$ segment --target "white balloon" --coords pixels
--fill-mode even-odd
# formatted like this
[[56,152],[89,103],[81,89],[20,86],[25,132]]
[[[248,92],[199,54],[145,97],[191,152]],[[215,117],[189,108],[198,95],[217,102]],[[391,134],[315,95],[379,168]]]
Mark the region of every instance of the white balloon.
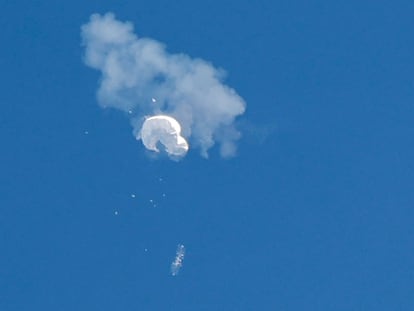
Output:
[[158,152],[157,144],[160,143],[165,147],[165,151],[170,155],[177,156],[184,156],[187,152],[189,148],[188,144],[184,137],[181,136],[181,126],[177,120],[167,115],[158,115],[147,118],[144,122],[141,128],[140,137],[145,147],[150,150]]

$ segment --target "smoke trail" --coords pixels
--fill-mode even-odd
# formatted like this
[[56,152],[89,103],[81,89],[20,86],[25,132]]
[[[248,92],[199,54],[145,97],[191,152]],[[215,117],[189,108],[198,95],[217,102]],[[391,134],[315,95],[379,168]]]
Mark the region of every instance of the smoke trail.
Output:
[[185,249],[184,245],[180,244],[177,246],[176,255],[176,256],[174,260],[171,265],[171,273],[174,277],[175,276],[179,273],[180,268],[182,267],[185,254]]
[[163,115],[172,117],[181,124],[182,134],[190,143],[191,147],[198,148],[203,156],[208,157],[207,151],[216,143],[220,144],[221,155],[225,157],[234,155],[236,148],[235,143],[240,136],[234,126],[235,118],[244,113],[245,104],[242,98],[232,89],[222,83],[224,76],[223,71],[215,68],[209,63],[200,59],[193,59],[184,54],[169,54],[162,43],[148,38],[137,37],[134,33],[132,23],[117,21],[112,13],[108,13],[104,15],[93,14],[87,24],[83,25],[81,33],[84,45],[86,49],[84,60],[87,65],[100,71],[102,75],[97,97],[101,106],[119,109],[129,114],[134,134],[138,139],[142,139],[141,128],[146,116]]

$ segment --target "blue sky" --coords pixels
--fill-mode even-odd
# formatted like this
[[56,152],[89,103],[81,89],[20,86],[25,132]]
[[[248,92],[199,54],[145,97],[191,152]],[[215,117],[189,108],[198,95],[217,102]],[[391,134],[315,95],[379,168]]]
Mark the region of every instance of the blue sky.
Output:
[[[0,136],[3,146],[0,158],[0,310],[413,310],[414,306],[414,225],[413,163],[414,153],[413,1],[260,1],[254,5],[251,1],[77,1],[61,3],[45,0],[7,2],[2,5],[0,63],[2,70],[0,100]],[[154,159],[134,137],[127,116],[117,110],[100,108],[96,96],[100,73],[84,65],[79,27],[88,21],[91,14],[113,12],[120,21],[132,21],[139,36],[150,37],[165,43],[170,53],[183,53],[209,61],[228,72],[225,83],[234,88],[247,104],[246,112],[235,123],[242,133],[236,158],[221,159],[218,148],[212,147],[208,161],[192,149],[183,160]],[[178,276],[171,276],[169,269],[179,243],[186,245],[184,264]]]

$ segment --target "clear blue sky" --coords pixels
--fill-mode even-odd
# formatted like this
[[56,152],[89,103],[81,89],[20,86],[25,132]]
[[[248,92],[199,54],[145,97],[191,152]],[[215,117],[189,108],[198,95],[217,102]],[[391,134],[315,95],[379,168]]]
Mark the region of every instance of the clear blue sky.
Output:
[[[43,310],[181,310],[269,310],[292,311],[315,310],[414,310],[414,80],[413,1],[256,1],[105,1],[2,1],[0,65],[0,138],[2,142],[0,161],[0,311]],[[171,53],[181,52],[210,61],[228,72],[227,82],[247,101],[247,110],[238,123],[244,134],[235,159],[222,160],[214,147],[208,161],[191,151],[183,161],[151,160],[141,143],[134,140],[127,118],[117,111],[100,109],[95,96],[100,75],[83,64],[80,29],[92,13],[103,13],[113,11],[119,20],[133,22],[137,33],[164,42]],[[184,265],[177,277],[170,276],[169,269],[179,242],[186,246]]]

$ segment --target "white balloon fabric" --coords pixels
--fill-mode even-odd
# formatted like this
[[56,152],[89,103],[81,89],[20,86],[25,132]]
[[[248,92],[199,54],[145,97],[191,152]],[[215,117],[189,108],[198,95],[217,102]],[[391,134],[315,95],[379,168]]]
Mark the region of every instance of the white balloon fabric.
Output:
[[138,139],[141,139],[146,148],[153,151],[158,152],[157,144],[160,143],[164,146],[168,155],[181,157],[185,155],[189,148],[188,144],[185,138],[181,136],[181,126],[177,120],[167,115],[157,115],[147,118],[144,122],[141,128]]

